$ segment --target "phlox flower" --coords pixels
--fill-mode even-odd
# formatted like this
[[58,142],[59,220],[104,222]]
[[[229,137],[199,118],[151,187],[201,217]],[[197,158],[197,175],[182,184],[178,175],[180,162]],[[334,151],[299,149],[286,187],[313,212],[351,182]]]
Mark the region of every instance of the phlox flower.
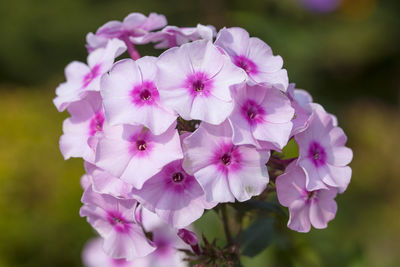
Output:
[[292,130],[291,135],[292,136],[300,132],[305,130],[308,126],[308,122],[312,111],[312,104],[311,104],[313,100],[311,96],[307,91],[300,89],[296,89],[294,83],[290,83],[287,90],[287,95],[291,102],[292,107],[295,109],[295,115],[292,121],[293,122],[293,126]]
[[351,168],[347,166],[351,161],[353,156],[352,150],[345,146],[347,138],[342,129],[334,125],[334,121],[331,115],[327,113],[321,108],[317,106],[313,106],[313,112],[310,118],[308,129],[295,135],[295,139],[299,147],[299,152],[298,165],[303,168],[306,174],[306,184],[307,190],[311,191],[329,187],[327,186],[338,188],[339,192],[343,192],[347,187],[350,181],[351,175]]
[[148,129],[140,125],[134,126],[134,125],[112,126],[109,130],[99,142],[96,151],[96,166],[100,167],[112,175],[119,178],[128,183],[132,184],[135,188],[140,189],[147,180],[162,169],[167,164],[183,157],[178,131],[175,129],[176,123],[174,123],[162,135],[155,135]]
[[177,118],[176,113],[162,105],[157,88],[154,81],[155,81],[157,70],[155,63],[157,59],[154,57],[144,57],[135,61],[131,59],[122,60],[116,63],[108,74],[104,75],[101,82],[101,93],[103,98],[105,113],[107,120],[111,125],[120,124],[142,124],[150,129],[153,133],[157,135],[166,131]]
[[214,44],[224,49],[230,56],[234,64],[243,69],[248,75],[250,83],[265,83],[269,85],[274,85],[282,91],[286,91],[288,84],[288,77],[286,69],[282,69],[283,61],[280,56],[274,56],[270,47],[264,42],[258,38],[254,37],[250,37],[248,32],[242,28],[236,27],[231,28],[225,28],[221,29]]
[[93,191],[89,186],[85,191],[81,200],[84,205],[80,208],[80,215],[87,218],[87,220],[98,233],[104,239],[103,246],[104,251],[112,258],[123,258],[129,261],[135,258],[146,256],[156,249],[147,239],[140,225],[137,224],[134,217],[137,201],[132,199],[119,199],[106,194],[100,194]]
[[187,27],[167,26],[160,31],[156,32],[152,32],[140,37],[130,38],[136,43],[150,43],[148,42],[156,43],[155,48],[160,49],[164,49],[182,45],[182,44],[201,39],[209,40],[212,41],[216,33],[216,31],[214,27],[210,25],[205,25],[199,24],[195,27]]
[[71,157],[81,157],[85,160],[93,163],[95,158],[95,151],[98,140],[103,135],[103,127],[106,127],[102,105],[102,100],[99,92],[89,92],[85,99],[69,104],[68,111],[72,115],[63,122],[63,130],[64,134],[60,137],[60,149],[65,159],[69,159]]
[[87,44],[87,48],[89,52],[100,47],[104,47],[110,39],[117,38],[126,42],[130,42],[129,38],[132,37],[144,36],[150,31],[164,27],[168,23],[164,15],[160,15],[156,13],[150,13],[148,17],[140,13],[130,13],[122,22],[118,21],[110,21],[105,24],[98,29],[95,34],[89,32],[86,37]]
[[310,231],[311,225],[318,229],[326,228],[328,222],[334,218],[337,210],[337,205],[334,199],[337,195],[337,191],[335,188],[331,188],[315,190],[310,191],[306,189],[306,175],[303,169],[292,162],[287,168],[284,174],[276,178],[276,189],[279,202],[284,206],[289,208],[290,216],[288,226],[291,229],[300,232],[306,232]]
[[132,198],[132,193],[133,186],[116,177],[88,162],[85,162],[84,166],[87,174],[86,173],[87,178],[92,186],[93,191],[102,194],[108,194],[114,197],[119,198]]
[[205,123],[202,123],[196,131],[183,140],[184,157],[183,166],[186,172],[194,176],[205,191],[206,200],[210,202],[234,202],[235,198],[239,201],[245,201],[249,199],[253,196],[258,195],[265,189],[269,181],[268,171],[266,165],[270,155],[269,151],[263,150],[258,150],[252,146],[244,145],[237,146],[232,143],[232,130],[227,120],[223,124],[216,126]]
[[203,40],[199,40],[181,46],[172,48],[164,52],[159,58],[157,65],[159,70],[158,75],[158,79],[156,84],[159,90],[160,97],[164,104],[177,112],[184,120],[201,120],[213,124],[220,124],[227,118],[232,111],[233,107],[233,103],[230,91],[231,86],[245,81],[245,72],[231,63],[230,59],[209,41]]
[[[137,258],[130,261],[123,259],[116,259],[109,256],[105,253],[102,247],[102,238],[93,238],[87,242],[83,250],[82,255],[82,260],[85,267],[158,267],[162,266],[169,267],[183,267],[189,265],[183,260],[184,254],[175,250],[173,246],[174,242],[169,242],[166,244],[164,244],[163,250],[167,250],[162,253],[157,250],[147,256],[141,258]],[[157,241],[160,239],[159,232],[156,233]],[[170,239],[166,240],[170,241]]]
[[182,167],[182,159],[171,162],[167,165],[158,173],[145,182],[143,186],[140,190],[133,190],[133,195],[143,206],[157,214],[163,220],[173,227],[178,228],[182,228],[187,226],[202,216],[204,209],[209,209],[214,207],[217,203],[207,203],[205,199],[203,190],[195,178],[184,171]]
[[100,79],[103,74],[110,70],[115,58],[122,54],[126,49],[125,43],[117,39],[112,39],[107,43],[106,47],[97,49],[90,53],[87,59],[88,65],[82,62],[74,61],[68,65],[65,69],[66,82],[59,85],[56,90],[56,97],[53,101],[59,111],[63,111],[73,102],[79,101],[85,97],[89,91],[100,91]]
[[233,143],[237,145],[246,144],[253,145],[259,148],[264,148],[280,150],[287,144],[292,127],[292,119],[294,114],[294,110],[291,105],[289,99],[279,90],[273,87],[258,85],[251,86],[245,83],[239,86],[236,86],[234,92],[235,106],[234,110],[230,116],[229,121],[233,129]]

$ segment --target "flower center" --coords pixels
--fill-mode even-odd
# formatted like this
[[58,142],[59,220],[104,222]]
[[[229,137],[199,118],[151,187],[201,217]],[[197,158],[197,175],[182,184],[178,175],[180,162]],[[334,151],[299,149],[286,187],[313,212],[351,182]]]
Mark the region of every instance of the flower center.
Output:
[[138,150],[142,151],[146,150],[147,146],[146,142],[143,140],[139,140],[136,142],[137,148]]
[[184,176],[181,172],[176,172],[178,173],[174,173],[172,177],[172,180],[176,183],[180,183],[182,180],[183,182]]
[[200,80],[197,80],[193,82],[193,88],[196,92],[200,92],[203,91],[204,87],[204,83]]
[[140,94],[140,98],[144,101],[150,100],[151,98],[151,94],[149,90],[147,89],[143,90]]
[[326,160],[326,154],[325,150],[320,144],[316,142],[312,142],[310,145],[309,149],[308,154],[309,159],[313,162],[313,164],[317,167],[324,165]]
[[222,163],[227,166],[230,165],[231,161],[231,156],[228,154],[224,154],[221,158]]
[[246,119],[248,123],[252,125],[263,122],[263,115],[265,115],[265,112],[262,106],[261,106],[253,100],[252,99],[248,99],[242,106],[241,110],[242,114],[242,116]]
[[255,118],[256,114],[257,114],[255,109],[254,108],[250,108],[247,112],[247,115],[250,120],[253,120]]
[[92,118],[90,122],[90,136],[94,136],[97,132],[101,132],[103,129],[104,120],[104,116],[102,112],[101,111],[97,113],[92,117]]
[[247,74],[255,74],[259,71],[257,71],[257,67],[255,63],[246,57],[244,56],[236,56],[234,59],[234,64],[239,67],[243,69]]
[[125,223],[123,221],[123,220],[117,217],[115,217],[113,218],[114,222],[115,222],[119,224]]

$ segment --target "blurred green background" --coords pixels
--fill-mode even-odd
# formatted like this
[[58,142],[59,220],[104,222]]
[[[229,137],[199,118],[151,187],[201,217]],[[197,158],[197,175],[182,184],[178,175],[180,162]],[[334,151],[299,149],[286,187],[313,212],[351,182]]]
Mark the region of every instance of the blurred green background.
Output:
[[[79,180],[83,172],[82,161],[77,159],[64,161],[58,148],[58,139],[62,132],[62,122],[68,115],[58,113],[52,103],[55,87],[64,80],[63,67],[72,60],[86,61],[85,35],[112,19],[122,20],[129,12],[154,12],[165,14],[170,25],[193,26],[198,23],[215,25],[218,29],[224,26],[240,26],[267,42],[275,52],[283,57],[290,80],[313,94],[315,100],[337,115],[340,123],[349,137],[348,145],[354,150],[352,181],[347,191],[336,199],[339,206],[336,218],[326,230],[313,230],[307,234],[290,232],[291,246],[275,242],[263,253],[256,257],[243,259],[246,266],[400,266],[400,155],[400,104],[400,0],[342,0],[338,7],[330,12],[316,13],[304,7],[299,0],[204,0],[200,1],[170,0],[166,1],[102,0],[0,0],[0,266],[81,266],[80,252],[85,242],[94,234],[89,225],[79,215],[81,191]],[[220,227],[213,212],[208,212],[197,225],[200,230],[208,231],[209,236],[218,236]],[[140,48],[143,53],[155,54],[154,49]]]

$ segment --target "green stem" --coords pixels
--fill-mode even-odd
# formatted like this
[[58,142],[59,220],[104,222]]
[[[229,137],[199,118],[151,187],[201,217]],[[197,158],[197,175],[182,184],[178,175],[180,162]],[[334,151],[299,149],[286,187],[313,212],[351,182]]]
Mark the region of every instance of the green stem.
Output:
[[221,206],[221,211],[223,226],[225,234],[226,240],[227,240],[227,244],[230,245],[233,243],[232,238],[229,227],[228,223],[228,219],[226,210],[226,206],[227,205],[223,204]]

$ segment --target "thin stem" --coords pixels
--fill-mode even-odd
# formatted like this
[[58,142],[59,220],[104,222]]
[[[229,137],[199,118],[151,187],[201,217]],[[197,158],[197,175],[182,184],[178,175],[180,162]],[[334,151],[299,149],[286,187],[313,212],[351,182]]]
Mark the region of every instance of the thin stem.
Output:
[[223,226],[226,238],[228,245],[230,245],[234,242],[232,242],[232,238],[229,227],[228,222],[227,214],[226,210],[226,206],[227,205],[223,204],[221,206],[221,211]]
[[124,37],[122,39],[125,43],[127,47],[128,52],[130,55],[132,59],[136,60],[140,58],[141,57],[139,53],[136,49],[133,43],[130,41],[128,36]]

